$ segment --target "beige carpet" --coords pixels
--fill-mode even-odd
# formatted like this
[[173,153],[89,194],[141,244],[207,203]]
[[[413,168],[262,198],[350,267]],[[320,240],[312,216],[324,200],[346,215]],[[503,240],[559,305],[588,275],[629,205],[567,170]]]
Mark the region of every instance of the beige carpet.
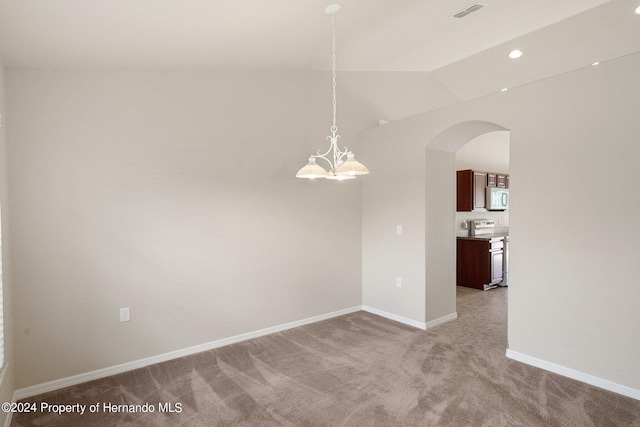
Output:
[[[484,292],[465,288],[458,288],[458,319],[425,332],[363,312],[348,315],[72,387],[29,399],[37,405],[74,404],[87,405],[84,414],[58,415],[54,413],[15,414],[12,426],[394,426],[640,426],[640,402],[510,360],[505,357],[507,288],[500,288]],[[137,412],[121,412],[125,407]]]

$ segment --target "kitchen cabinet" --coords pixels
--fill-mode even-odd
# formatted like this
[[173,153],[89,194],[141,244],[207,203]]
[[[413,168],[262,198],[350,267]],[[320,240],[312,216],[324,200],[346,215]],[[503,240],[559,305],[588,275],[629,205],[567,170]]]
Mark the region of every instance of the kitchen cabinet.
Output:
[[486,211],[485,193],[487,186],[491,187],[508,188],[509,176],[505,174],[470,170],[460,170],[456,172],[457,186],[457,193],[456,197],[457,205],[457,212]]
[[504,188],[508,188],[508,176],[504,174],[501,174],[489,172],[487,174],[487,186],[490,187]]
[[495,237],[482,239],[472,238],[457,238],[457,285],[484,290],[490,289],[496,286],[504,280],[504,237]]
[[483,172],[468,170],[464,170],[460,171],[457,171],[457,211],[464,211],[485,210],[485,188],[487,184],[487,173]]
[[500,174],[498,174],[497,177],[496,181],[496,186],[500,188],[509,188],[508,185],[508,175]]
[[503,281],[504,265],[504,240],[502,239],[498,242],[491,243],[489,251],[491,264],[490,271],[490,285],[495,285]]
[[490,187],[497,187],[497,174],[495,173],[489,173],[491,172],[487,173],[487,186]]

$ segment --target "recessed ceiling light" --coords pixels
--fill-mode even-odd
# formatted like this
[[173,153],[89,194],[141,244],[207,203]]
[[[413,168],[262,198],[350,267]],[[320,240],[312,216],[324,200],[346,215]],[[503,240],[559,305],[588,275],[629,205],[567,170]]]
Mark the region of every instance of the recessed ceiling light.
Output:
[[522,52],[522,51],[515,49],[517,50],[514,50],[509,53],[509,57],[513,59],[515,59],[521,57],[523,53]]
[[501,92],[505,92],[508,91],[508,88],[504,87],[506,88],[502,88],[501,91]]
[[595,62],[594,62],[590,65],[594,66],[598,65],[601,63],[597,61]]
[[636,14],[640,14],[640,6],[638,6],[635,10],[635,12]]

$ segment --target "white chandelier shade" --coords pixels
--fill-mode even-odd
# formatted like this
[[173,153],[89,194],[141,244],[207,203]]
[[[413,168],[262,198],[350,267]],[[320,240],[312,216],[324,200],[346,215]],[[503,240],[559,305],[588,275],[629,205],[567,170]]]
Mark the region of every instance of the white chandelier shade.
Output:
[[320,178],[326,178],[328,174],[326,170],[317,164],[315,157],[311,156],[307,165],[300,169],[296,175],[296,177],[301,178],[313,179]]
[[355,176],[364,175],[369,173],[368,169],[361,163],[355,159],[354,153],[349,152],[347,155],[347,160],[335,169],[335,174],[342,176]]
[[[336,55],[335,14],[341,10],[341,6],[337,4],[328,6],[324,12],[332,16],[332,63],[333,103],[333,124],[330,130],[332,134],[326,138],[330,141],[330,147],[326,152],[322,153],[319,149],[316,154],[310,156],[308,164],[300,169],[296,175],[297,178],[315,179],[320,178],[339,180],[355,179],[357,176],[369,174],[369,170],[361,163],[356,160],[354,154],[346,148],[340,150],[338,146],[338,139],[341,137],[337,134],[336,115],[337,107],[336,98]],[[328,170],[319,165],[316,160],[321,159],[328,164]]]

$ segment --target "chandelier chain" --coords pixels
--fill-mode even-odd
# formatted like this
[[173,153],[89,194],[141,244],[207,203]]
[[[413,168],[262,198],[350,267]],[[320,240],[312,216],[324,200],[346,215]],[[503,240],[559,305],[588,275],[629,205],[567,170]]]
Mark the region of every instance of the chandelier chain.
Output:
[[335,19],[335,13],[332,16],[332,84],[333,92],[332,90],[333,100],[333,125],[331,129],[334,136],[337,131],[336,118],[337,111],[336,92],[336,42]]

